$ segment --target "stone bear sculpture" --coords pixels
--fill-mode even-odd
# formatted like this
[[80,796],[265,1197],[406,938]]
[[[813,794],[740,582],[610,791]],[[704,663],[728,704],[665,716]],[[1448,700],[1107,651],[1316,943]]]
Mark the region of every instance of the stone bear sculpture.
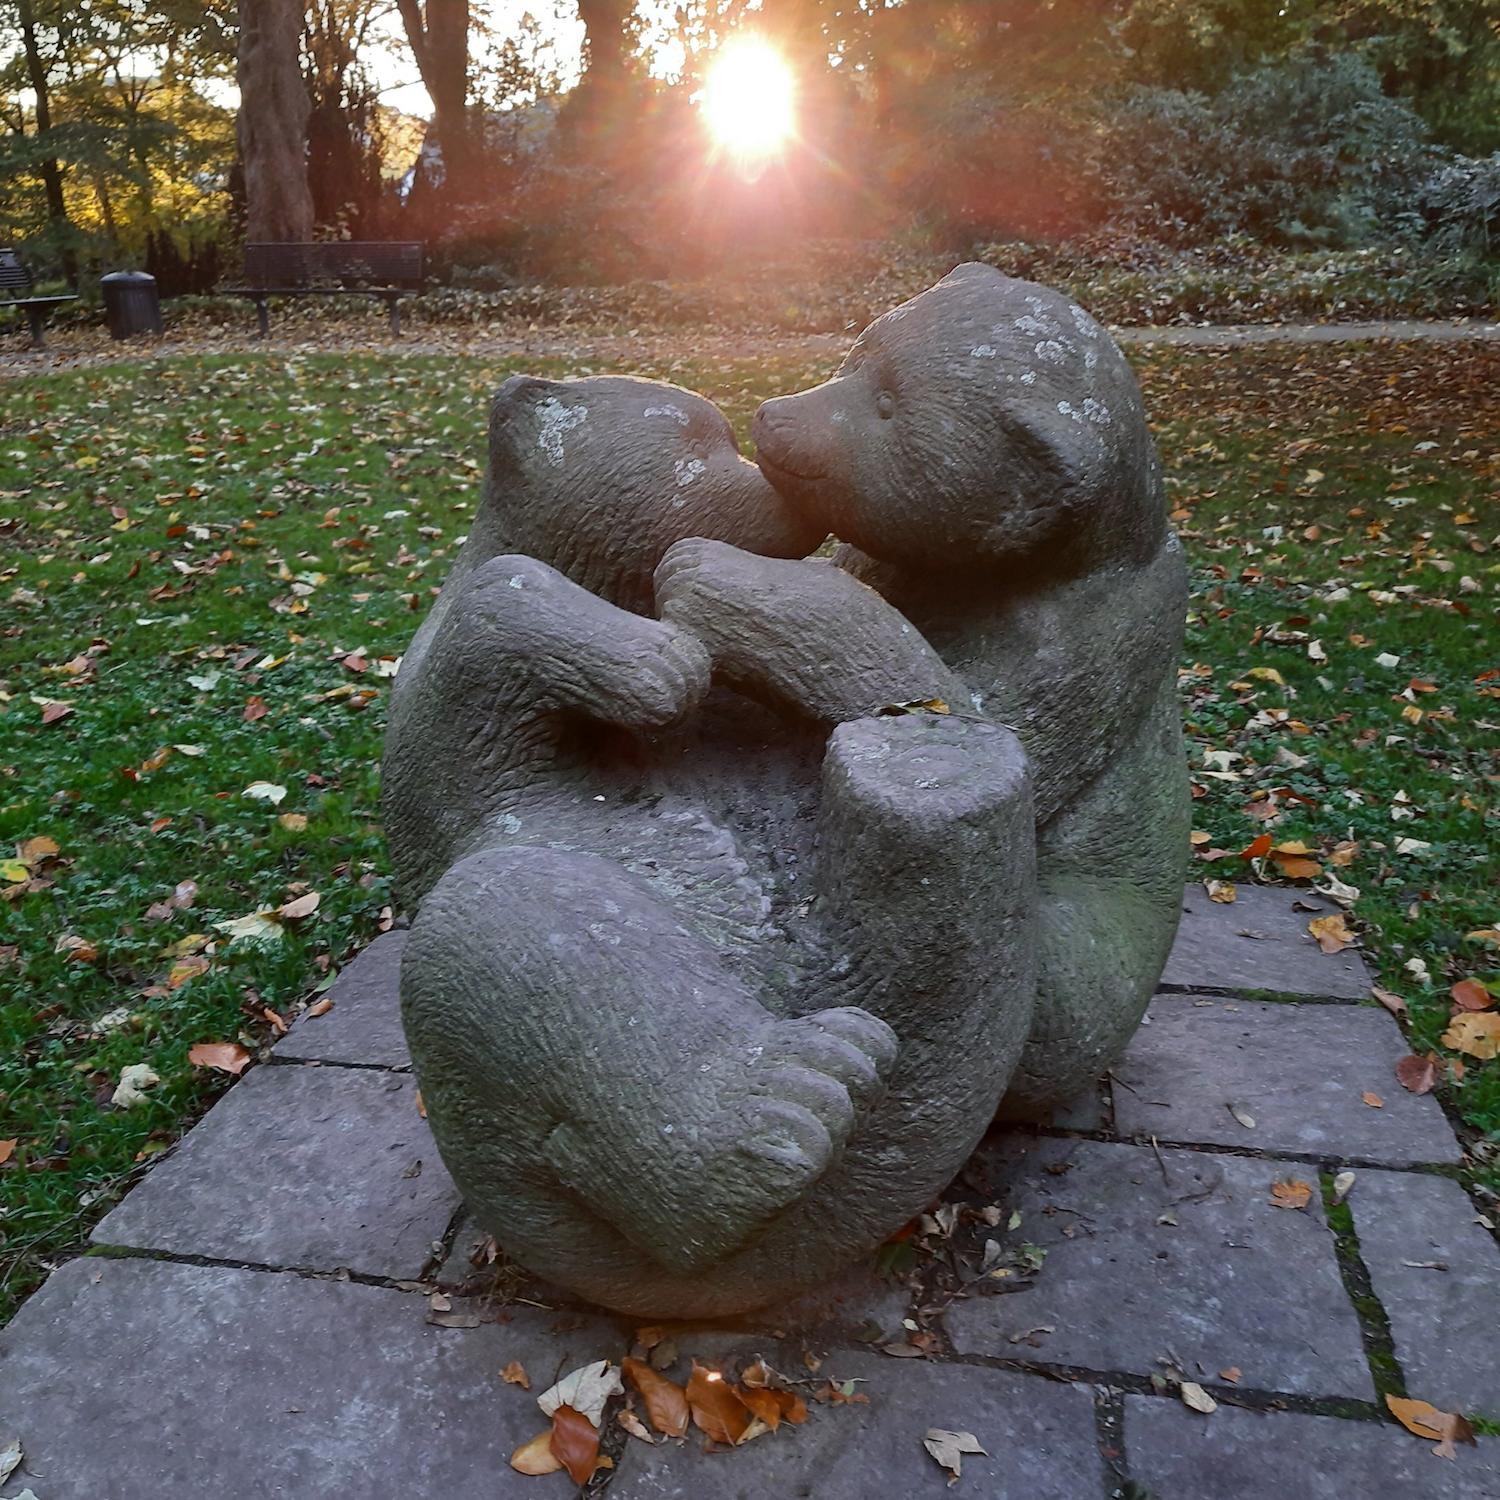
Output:
[[[1038,1118],[1087,1087],[1117,1060],[1138,1024],[1164,965],[1179,919],[1190,806],[1175,677],[1186,616],[1186,566],[1167,521],[1158,462],[1132,371],[1104,329],[1062,295],[973,263],[872,323],[827,384],[764,404],[752,426],[761,467],[784,496],[847,544],[837,560],[895,604],[964,683],[977,710],[1014,730],[1025,750],[1035,790],[1038,976],[1032,1035],[1005,1099],[1005,1114]],[[706,641],[721,673],[835,722],[859,712],[858,698],[832,702],[826,672],[813,691],[764,664],[814,656],[830,622],[826,586],[806,565],[753,558],[716,543],[686,541],[667,555],[660,591],[664,616]],[[760,661],[777,624],[797,633]]]
[[[923,1207],[953,1176],[985,1128],[1028,1035],[1033,984],[1034,822],[1030,773],[1015,735],[977,715],[869,716],[885,705],[957,695],[963,686],[913,628],[874,591],[829,562],[795,562],[797,588],[759,600],[737,643],[762,669],[762,697],[801,707],[810,735],[709,684],[709,646],[693,628],[645,615],[660,560],[684,537],[758,564],[770,550],[796,557],[824,535],[739,456],[724,418],[699,397],[648,381],[507,382],[493,405],[486,495],[451,577],[404,660],[393,697],[383,776],[388,838],[403,900],[417,908],[401,974],[403,1017],[431,1122],[446,1162],[475,1212],[520,1262],[593,1299],[639,1315],[699,1316],[740,1310],[833,1274]],[[808,653],[794,622],[810,587],[831,633]],[[705,629],[722,655],[727,633],[712,621]]]

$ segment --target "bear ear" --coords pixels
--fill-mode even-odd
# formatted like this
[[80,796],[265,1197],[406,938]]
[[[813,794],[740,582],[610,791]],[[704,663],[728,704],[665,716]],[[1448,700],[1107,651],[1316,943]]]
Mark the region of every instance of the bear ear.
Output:
[[560,383],[545,378],[522,374],[508,377],[498,388],[492,398],[491,411],[492,419],[510,413],[526,409],[540,396],[556,389]]
[[986,263],[970,261],[960,264],[942,278],[941,284],[955,285],[1003,282],[1011,279],[997,268]]

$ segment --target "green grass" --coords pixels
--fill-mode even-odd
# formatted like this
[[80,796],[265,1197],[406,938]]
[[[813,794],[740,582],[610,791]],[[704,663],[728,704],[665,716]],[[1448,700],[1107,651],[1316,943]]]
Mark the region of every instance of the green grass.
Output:
[[[240,1040],[253,1050],[272,1035],[262,1010],[286,1016],[377,929],[390,895],[376,802],[386,680],[376,663],[400,653],[445,570],[480,492],[486,394],[517,364],[498,359],[271,355],[141,363],[8,383],[0,423],[0,602],[0,860],[35,838],[58,845],[29,890],[10,868],[0,909],[0,1138],[18,1143],[0,1173],[0,1318],[86,1233],[146,1158],[170,1142],[228,1080],[187,1062],[194,1042]],[[1500,918],[1491,850],[1498,703],[1475,678],[1494,661],[1494,554],[1471,550],[1495,532],[1495,368],[1470,369],[1464,401],[1432,399],[1453,378],[1430,351],[1404,356],[1393,387],[1386,354],[1320,349],[1297,357],[1257,351],[1147,356],[1141,364],[1195,572],[1195,599],[1185,683],[1199,787],[1197,827],[1236,850],[1262,829],[1243,809],[1256,789],[1287,786],[1304,795],[1271,831],[1323,851],[1352,838],[1360,854],[1338,873],[1362,891],[1354,910],[1384,981],[1411,1003],[1413,1045],[1428,1050],[1445,1028],[1450,981],[1500,968],[1495,951],[1464,935]],[[826,362],[696,363],[688,356],[647,371],[701,389],[726,407],[742,433],[758,400],[823,377]],[[1500,1064],[1469,1059],[1466,1076],[1443,1087],[1475,1133],[1500,1132]],[[276,906],[309,889],[321,905],[272,944],[229,940],[215,924]],[[122,1067],[147,1063],[162,1081],[137,1108],[110,1105]],[[195,904],[156,921],[146,914],[184,880],[198,883]],[[1412,676],[1434,683],[1413,726],[1394,697]],[[1236,782],[1201,775],[1204,749],[1230,750]],[[202,971],[188,974],[166,950],[197,935]],[[1322,665],[1274,632],[1302,631],[1324,644]],[[1393,824],[1390,801],[1403,788],[1421,816]],[[277,806],[244,795],[256,780],[286,788]],[[1306,727],[1262,726],[1259,711],[1283,708]],[[1249,877],[1234,858],[1194,872]],[[544,373],[585,374],[582,364],[529,362]],[[1401,835],[1431,844],[1421,856],[1394,853]],[[72,712],[43,726],[46,701],[65,701]],[[1431,983],[1418,984],[1402,965],[1423,957]],[[1255,666],[1275,666],[1285,686],[1246,675]],[[1307,760],[1294,770],[1275,763],[1281,746]],[[1339,603],[1325,598],[1330,580],[1351,588]],[[358,649],[369,670],[343,664]]]

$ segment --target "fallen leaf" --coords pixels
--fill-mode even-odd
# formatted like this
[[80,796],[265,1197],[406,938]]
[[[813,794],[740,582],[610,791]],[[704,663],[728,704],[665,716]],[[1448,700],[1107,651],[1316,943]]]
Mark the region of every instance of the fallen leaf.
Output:
[[11,1437],[0,1448],[0,1484],[4,1484],[19,1465],[23,1456],[20,1438]]
[[1465,1011],[1475,1012],[1487,1010],[1494,1005],[1495,999],[1481,982],[1471,977],[1452,984],[1450,991],[1450,995],[1455,1005]]
[[1484,1060],[1495,1058],[1500,1052],[1500,1012],[1464,1012],[1454,1016],[1440,1040],[1443,1045],[1461,1053]]
[[755,1419],[752,1412],[719,1373],[702,1366],[695,1359],[686,1391],[686,1396],[694,1421],[712,1440],[731,1446],[743,1441]]
[[161,1079],[150,1066],[145,1064],[131,1064],[123,1068],[111,1101],[115,1108],[131,1108],[146,1102],[146,1092],[158,1084]]
[[1223,904],[1231,904],[1236,900],[1237,892],[1233,882],[1219,879],[1211,879],[1204,882],[1205,889],[1211,901]]
[[300,920],[314,913],[320,904],[320,893],[312,891],[283,904],[278,910],[278,916],[283,920]]
[[611,1396],[623,1393],[624,1388],[619,1371],[606,1360],[600,1360],[573,1370],[537,1398],[538,1405],[545,1415],[552,1416],[560,1406],[569,1406],[596,1427],[600,1424],[604,1407]]
[[597,1426],[584,1414],[564,1402],[553,1411],[553,1424],[550,1439],[551,1452],[562,1464],[577,1485],[584,1485],[593,1477],[599,1456],[599,1432]]
[[1344,912],[1339,912],[1310,919],[1307,930],[1317,941],[1322,952],[1326,954],[1336,954],[1355,944],[1355,937],[1348,929]]
[[0,1165],[12,1159],[19,1142],[18,1138],[11,1138],[0,1141]]
[[305,814],[289,812],[278,815],[277,821],[280,826],[290,832],[302,832],[306,830],[309,822]]
[[233,1042],[200,1042],[189,1048],[188,1061],[195,1066],[211,1068],[237,1076],[242,1072],[251,1060],[252,1054],[241,1044]]
[[1434,1452],[1440,1456],[1451,1458],[1455,1456],[1453,1443],[1462,1442],[1473,1445],[1475,1438],[1471,1424],[1461,1414],[1444,1412],[1424,1401],[1399,1397],[1387,1394],[1385,1398],[1388,1408],[1404,1428],[1419,1437],[1433,1441],[1437,1444]]
[[284,786],[264,781],[255,781],[245,788],[242,795],[257,800],[267,801],[274,805],[278,804],[286,797],[286,790]]
[[1271,835],[1263,834],[1253,839],[1250,844],[1240,851],[1240,858],[1248,861],[1261,858],[1271,851],[1273,842]]
[[807,1410],[805,1403],[794,1392],[769,1388],[747,1388],[741,1385],[736,1392],[758,1420],[766,1425],[772,1432],[776,1431],[783,1419],[797,1425],[806,1420]]
[[214,923],[216,930],[229,934],[231,941],[280,942],[284,936],[284,929],[275,910],[269,909],[248,914],[242,917]]
[[71,715],[74,711],[70,705],[57,701],[51,701],[44,705],[40,721],[42,725],[49,726]]
[[1219,1371],[1220,1378],[1231,1384],[1237,1384],[1243,1376],[1240,1367],[1230,1366]]
[[308,1018],[315,1018],[325,1014],[334,1007],[335,1001],[330,996],[324,996],[307,1007],[304,1013]]
[[516,1448],[510,1459],[510,1466],[517,1471],[530,1476],[544,1475],[560,1471],[564,1466],[553,1453],[551,1445],[552,1429],[548,1428],[529,1441]]
[[1311,1200],[1312,1188],[1308,1182],[1293,1178],[1275,1180],[1271,1186],[1271,1205],[1280,1208],[1294,1210],[1305,1210]]
[[1247,1130],[1254,1130],[1256,1123],[1255,1118],[1237,1104],[1230,1102],[1225,1105],[1231,1115],[1240,1126]]
[[1335,1204],[1342,1204],[1355,1184],[1356,1174],[1351,1170],[1343,1170],[1336,1175],[1333,1182],[1333,1200]]
[[1411,1054],[1398,1060],[1394,1069],[1397,1080],[1407,1091],[1417,1094],[1425,1094],[1431,1091],[1439,1078],[1439,1067],[1437,1059],[1431,1055],[1424,1057]]
[[957,1482],[961,1475],[961,1455],[966,1454],[988,1456],[973,1434],[933,1428],[928,1430],[923,1440],[924,1447],[931,1457],[949,1473],[949,1486]]
[[1361,1097],[1364,1104],[1372,1108],[1383,1108],[1384,1101],[1381,1096],[1372,1091],[1367,1090],[1362,1093]]
[[622,1362],[623,1374],[639,1392],[644,1402],[648,1419],[656,1430],[671,1437],[685,1436],[691,1415],[687,1395],[683,1387],[658,1372],[646,1362],[627,1356]]
[[1198,1382],[1186,1381],[1181,1382],[1180,1393],[1183,1404],[1193,1410],[1205,1415],[1210,1415],[1217,1410],[1218,1403]]
[[617,1412],[615,1419],[616,1423],[629,1434],[649,1444],[654,1444],[656,1440],[634,1412],[628,1408],[624,1408]]
[[34,867],[46,859],[57,857],[60,853],[60,847],[52,838],[44,836],[36,836],[23,841],[16,846],[17,857],[28,866]]
[[1404,1020],[1408,1013],[1407,1003],[1402,997],[1378,985],[1372,985],[1371,995],[1398,1020]]

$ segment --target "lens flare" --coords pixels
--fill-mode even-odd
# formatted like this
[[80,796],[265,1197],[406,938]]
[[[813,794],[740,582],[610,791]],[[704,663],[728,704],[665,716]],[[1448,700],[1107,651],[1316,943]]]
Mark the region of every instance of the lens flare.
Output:
[[795,120],[793,78],[787,64],[771,46],[759,38],[745,37],[730,41],[719,53],[707,73],[699,101],[710,131],[721,147],[741,162],[753,165],[762,163],[779,151],[794,131]]

